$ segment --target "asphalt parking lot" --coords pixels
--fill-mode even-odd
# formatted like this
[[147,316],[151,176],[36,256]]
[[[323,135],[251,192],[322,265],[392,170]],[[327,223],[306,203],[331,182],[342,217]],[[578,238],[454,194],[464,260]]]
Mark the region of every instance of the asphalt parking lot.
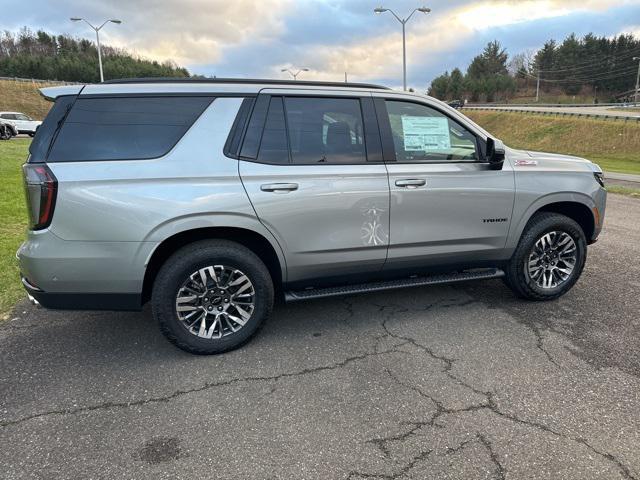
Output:
[[149,313],[51,312],[20,304],[11,320],[0,326],[0,477],[7,479],[207,478],[224,479],[362,479],[366,478],[547,479],[640,478],[640,309],[640,200],[611,195],[602,239],[590,249],[587,267],[579,284],[561,300],[545,304],[517,301],[500,281],[433,288],[422,288],[280,306],[255,340],[240,350],[217,357],[195,357],[174,348],[159,333]]

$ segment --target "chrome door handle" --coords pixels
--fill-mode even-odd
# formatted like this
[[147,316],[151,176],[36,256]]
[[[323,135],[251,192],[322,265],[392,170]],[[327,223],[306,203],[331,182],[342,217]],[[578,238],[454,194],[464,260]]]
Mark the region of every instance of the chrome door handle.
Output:
[[414,178],[410,179],[404,179],[396,180],[395,183],[396,186],[400,187],[415,188],[426,185],[426,179],[421,179]]
[[262,191],[268,192],[285,193],[290,191],[294,191],[298,189],[298,183],[273,183],[271,184],[264,184],[260,187]]

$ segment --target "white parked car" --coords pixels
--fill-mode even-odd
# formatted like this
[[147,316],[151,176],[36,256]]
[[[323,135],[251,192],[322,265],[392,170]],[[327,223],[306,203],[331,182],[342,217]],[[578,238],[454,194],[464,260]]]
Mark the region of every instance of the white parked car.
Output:
[[43,122],[32,119],[29,115],[18,112],[0,112],[0,119],[3,123],[8,124],[13,126],[17,133],[28,134],[33,137],[37,129],[41,124]]

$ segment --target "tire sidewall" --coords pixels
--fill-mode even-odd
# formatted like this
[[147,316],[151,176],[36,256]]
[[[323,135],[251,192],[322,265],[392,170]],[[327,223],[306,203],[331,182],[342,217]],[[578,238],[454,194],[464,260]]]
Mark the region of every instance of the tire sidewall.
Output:
[[[171,341],[179,347],[190,352],[201,354],[221,353],[241,346],[256,332],[263,320],[269,316],[273,305],[273,285],[268,270],[256,255],[248,249],[230,242],[200,242],[173,255],[160,270],[155,282],[152,297],[152,308],[163,332]],[[176,296],[180,287],[193,272],[210,265],[223,265],[241,270],[250,280],[255,291],[255,304],[251,317],[241,329],[234,333],[219,339],[203,339],[189,332],[178,318],[175,309]]]

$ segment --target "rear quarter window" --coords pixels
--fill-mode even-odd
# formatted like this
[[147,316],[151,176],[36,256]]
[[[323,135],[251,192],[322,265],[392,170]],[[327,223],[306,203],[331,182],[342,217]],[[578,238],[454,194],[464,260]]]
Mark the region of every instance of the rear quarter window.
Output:
[[151,159],[162,156],[170,151],[212,101],[213,97],[152,97],[124,97],[78,98],[68,114],[57,136],[47,159],[50,162]]
[[71,96],[64,96],[58,97],[41,125],[37,130],[36,134],[29,148],[29,163],[42,163],[45,161],[55,134],[63,123],[64,119],[77,97],[75,95]]

